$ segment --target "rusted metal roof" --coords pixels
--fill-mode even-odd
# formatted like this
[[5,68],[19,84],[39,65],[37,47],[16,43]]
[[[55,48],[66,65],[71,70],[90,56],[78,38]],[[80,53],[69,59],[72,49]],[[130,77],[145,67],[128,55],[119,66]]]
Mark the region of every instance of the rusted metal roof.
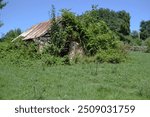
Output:
[[19,34],[19,37],[23,37],[23,41],[24,40],[34,39],[44,35],[48,30],[51,24],[51,22],[49,21],[45,21],[47,22],[43,22],[39,24],[33,26],[29,29],[21,34],[20,36]]

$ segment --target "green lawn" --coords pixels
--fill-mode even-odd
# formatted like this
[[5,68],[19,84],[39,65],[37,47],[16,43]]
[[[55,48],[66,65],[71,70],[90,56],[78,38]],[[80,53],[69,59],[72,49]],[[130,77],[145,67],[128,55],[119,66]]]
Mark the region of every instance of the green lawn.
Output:
[[21,66],[19,67],[16,65],[7,64],[7,62],[1,61],[0,64],[0,99],[150,99],[150,54],[146,53],[135,52],[130,54],[130,58],[127,62],[119,64],[97,64],[93,63],[89,64],[78,64],[69,66],[65,65],[50,66],[43,68],[41,64],[37,64],[36,62],[31,66]]

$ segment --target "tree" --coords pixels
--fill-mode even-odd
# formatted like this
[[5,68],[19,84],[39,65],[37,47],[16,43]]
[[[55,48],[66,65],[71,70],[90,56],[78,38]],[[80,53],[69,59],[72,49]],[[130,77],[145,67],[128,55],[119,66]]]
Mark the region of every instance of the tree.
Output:
[[146,52],[149,53],[150,53],[150,37],[145,40],[145,45],[146,43],[147,48]]
[[3,0],[0,0],[0,9],[1,9],[7,4],[3,2]]
[[54,5],[50,6],[52,7],[51,12],[51,18],[54,22],[56,18],[56,16],[55,6]]
[[142,21],[140,25],[140,37],[143,41],[144,40],[149,37],[150,37],[150,20],[146,21]]
[[6,33],[1,39],[1,40],[6,41],[11,41],[15,38],[21,34],[21,29],[18,28],[18,29],[11,30]]
[[[2,1],[4,0],[0,0],[0,10],[7,4]],[[3,25],[1,21],[0,22],[0,27]]]
[[89,21],[85,18],[90,16],[94,23],[95,22],[100,22],[98,21],[103,20],[112,31],[125,35],[125,36],[130,34],[130,14],[125,11],[122,11],[116,12],[112,10],[108,9],[100,8],[98,10],[97,6],[95,7],[96,6],[92,6],[92,10],[88,11],[87,11],[79,17],[82,19],[88,24]]
[[[118,18],[122,19],[122,23],[121,23],[119,32],[125,35],[129,35],[130,33],[130,16],[128,12],[127,14],[127,12],[123,10],[124,11],[119,11],[118,14]],[[116,23],[117,23],[117,22],[116,21]]]
[[92,5],[92,10],[97,10],[98,6],[99,5]]
[[131,32],[131,35],[134,39],[139,37],[139,35],[138,31],[134,30]]

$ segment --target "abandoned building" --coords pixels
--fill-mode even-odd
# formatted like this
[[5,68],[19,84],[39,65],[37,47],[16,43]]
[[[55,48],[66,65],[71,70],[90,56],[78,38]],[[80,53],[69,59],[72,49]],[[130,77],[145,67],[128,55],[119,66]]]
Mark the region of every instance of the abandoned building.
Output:
[[[45,47],[47,43],[49,38],[50,38],[50,34],[48,33],[51,25],[52,24],[51,21],[45,21],[47,22],[43,22],[33,26],[24,32],[12,41],[18,40],[16,39],[19,39],[19,37],[23,37],[21,39],[24,41],[33,41],[38,44],[39,48],[39,50],[41,53],[44,47],[44,45]],[[71,41],[69,45],[69,47],[67,47],[67,52],[68,50],[67,54],[68,54],[70,59],[72,59],[77,55],[83,56],[84,52],[83,49],[78,42],[72,41]]]

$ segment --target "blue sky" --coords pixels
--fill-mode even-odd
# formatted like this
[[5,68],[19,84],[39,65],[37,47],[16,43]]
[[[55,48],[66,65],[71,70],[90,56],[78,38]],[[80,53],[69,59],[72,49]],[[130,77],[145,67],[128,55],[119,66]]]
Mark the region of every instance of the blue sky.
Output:
[[19,28],[21,28],[23,31],[35,24],[48,20],[50,16],[49,17],[49,12],[51,8],[51,5],[54,4],[57,11],[57,14],[59,14],[59,10],[63,8],[71,9],[71,11],[76,12],[74,13],[80,14],[87,10],[90,10],[92,4],[96,4],[103,8],[108,8],[116,11],[125,10],[130,13],[131,17],[131,30],[139,30],[139,27],[141,20],[150,20],[150,0],[73,0],[75,1],[71,0],[3,0],[8,2],[7,6],[1,11],[0,12],[0,21],[1,19],[4,24],[3,27],[0,28],[0,35],[1,35],[7,32],[12,29]]

